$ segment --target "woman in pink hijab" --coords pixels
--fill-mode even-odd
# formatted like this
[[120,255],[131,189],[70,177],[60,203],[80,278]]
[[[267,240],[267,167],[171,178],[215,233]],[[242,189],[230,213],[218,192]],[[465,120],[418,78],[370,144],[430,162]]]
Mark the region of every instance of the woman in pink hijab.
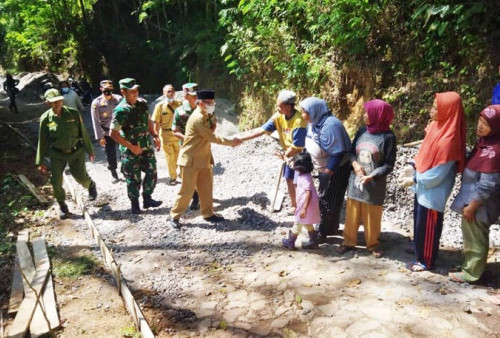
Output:
[[376,99],[367,102],[364,106],[365,110],[364,119],[366,125],[357,132],[351,148],[351,163],[354,170],[350,176],[347,195],[346,216],[344,231],[344,240],[338,251],[342,253],[355,247],[357,243],[357,235],[361,220],[363,221],[366,247],[376,258],[381,257],[383,253],[379,246],[379,237],[381,230],[381,223],[384,199],[385,199],[387,175],[393,170],[396,158],[396,137],[390,128],[394,115],[393,107],[382,100]]

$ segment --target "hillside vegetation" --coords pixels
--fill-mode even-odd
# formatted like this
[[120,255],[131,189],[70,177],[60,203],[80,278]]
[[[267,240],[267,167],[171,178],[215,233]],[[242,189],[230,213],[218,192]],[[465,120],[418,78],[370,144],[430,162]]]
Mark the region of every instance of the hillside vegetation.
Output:
[[434,92],[452,90],[461,93],[469,120],[470,140],[477,114],[488,102],[493,86],[498,80],[500,61],[500,7],[496,1],[358,0],[149,0],[47,0],[4,0],[0,5],[0,58],[4,68],[15,72],[45,69],[50,71],[87,76],[95,85],[103,77],[119,78],[127,76],[136,77],[146,91],[157,91],[167,81],[179,86],[186,81],[195,81],[206,87],[216,88],[220,94],[229,97],[238,104],[242,126],[247,128],[259,125],[273,112],[276,93],[282,88],[294,89],[301,97],[317,95],[327,99],[334,112],[347,122],[352,131],[357,126],[363,102],[374,97],[383,98],[396,108],[395,128],[401,141],[414,140],[422,136]]

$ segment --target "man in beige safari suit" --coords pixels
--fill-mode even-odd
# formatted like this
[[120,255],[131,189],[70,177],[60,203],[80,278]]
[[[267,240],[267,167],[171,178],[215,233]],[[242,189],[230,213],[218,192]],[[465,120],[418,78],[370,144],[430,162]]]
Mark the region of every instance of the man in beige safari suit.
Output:
[[215,135],[210,126],[209,122],[215,110],[215,92],[210,90],[201,90],[197,92],[197,107],[190,117],[186,125],[185,138],[179,154],[179,158],[177,163],[180,167],[182,179],[181,187],[170,213],[170,226],[175,229],[180,229],[181,225],[179,219],[188,207],[193,194],[196,188],[199,195],[200,201],[201,213],[204,219],[212,223],[217,223],[224,220],[223,217],[215,215],[213,209],[213,176],[211,160],[211,143],[233,146],[241,145],[241,140],[237,138],[229,139]]

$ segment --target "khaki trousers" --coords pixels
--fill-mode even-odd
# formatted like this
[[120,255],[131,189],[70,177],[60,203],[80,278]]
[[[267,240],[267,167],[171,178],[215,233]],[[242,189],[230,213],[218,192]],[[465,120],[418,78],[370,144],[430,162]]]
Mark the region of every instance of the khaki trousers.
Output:
[[381,223],[383,208],[383,206],[367,204],[353,199],[348,198],[346,206],[346,215],[345,226],[343,234],[344,240],[342,245],[349,247],[354,247],[357,243],[357,235],[361,220],[364,227],[364,232],[367,250],[375,249],[379,243],[378,239],[381,232]]
[[181,166],[180,168],[182,180],[181,187],[173,206],[170,212],[170,216],[175,219],[180,219],[181,215],[186,211],[193,196],[195,189],[197,190],[199,196],[201,213],[204,218],[207,218],[214,215],[213,208],[213,177],[212,168],[196,168]]
[[177,179],[177,163],[180,147],[178,142],[177,141],[173,142],[165,142],[165,140],[162,140],[162,146],[165,156],[167,164],[169,175],[171,179]]

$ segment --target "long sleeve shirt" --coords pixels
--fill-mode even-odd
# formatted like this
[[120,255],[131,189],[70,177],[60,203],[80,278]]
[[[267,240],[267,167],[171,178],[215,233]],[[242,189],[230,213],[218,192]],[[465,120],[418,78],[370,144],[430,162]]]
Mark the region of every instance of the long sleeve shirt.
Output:
[[234,141],[215,135],[210,127],[209,121],[210,117],[202,113],[198,107],[192,114],[187,122],[184,142],[180,150],[179,156],[177,164],[180,166],[184,166],[196,168],[210,168],[212,156],[211,149],[211,143],[214,143],[226,145],[232,145]]
[[46,156],[48,148],[50,147],[63,152],[69,151],[82,142],[86,152],[90,155],[94,154],[90,139],[81,117],[79,113],[73,109],[66,107],[62,108],[61,116],[59,116],[50,109],[41,116],[40,122],[38,146],[35,164],[40,165],[44,163],[44,157]]
[[72,90],[71,89],[68,93],[64,94],[63,93],[64,101],[64,106],[66,106],[74,109],[78,111],[82,112],[85,110],[80,98],[76,92]]
[[422,173],[416,172],[415,179],[416,180],[415,191],[417,196],[417,200],[419,204],[429,209],[435,210],[439,212],[444,212],[445,206],[453,188],[457,169],[456,161],[449,161],[449,162],[436,166]]
[[365,126],[358,131],[353,141],[350,153],[351,159],[351,163],[357,161],[363,168],[365,175],[373,177],[373,180],[365,184],[360,183],[358,176],[353,171],[350,175],[348,189],[348,197],[362,202],[374,205],[383,205],[386,193],[386,187],[387,175],[393,170],[396,159],[396,136],[391,132],[386,132],[374,134],[368,133]]
[[485,224],[494,224],[500,216],[500,173],[480,173],[466,168],[462,177],[462,184],[459,192],[452,204],[451,209],[461,214],[463,208],[469,204],[473,200],[482,203],[476,212],[476,220]]

